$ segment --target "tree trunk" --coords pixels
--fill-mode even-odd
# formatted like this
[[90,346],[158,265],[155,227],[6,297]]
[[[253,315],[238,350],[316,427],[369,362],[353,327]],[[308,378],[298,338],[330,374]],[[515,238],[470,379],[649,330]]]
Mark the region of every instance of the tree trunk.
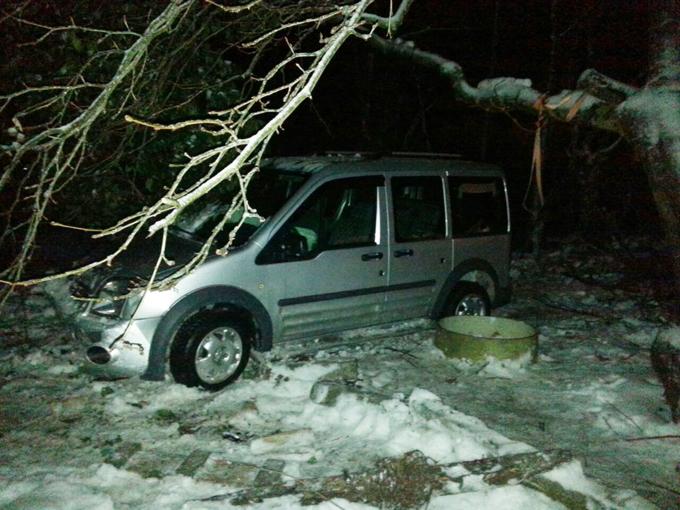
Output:
[[657,208],[662,221],[666,237],[667,251],[675,277],[675,312],[680,317],[680,36],[680,4],[673,0],[660,0],[656,6],[650,33],[650,78],[646,87],[620,104],[617,111],[627,129],[625,134],[634,145],[644,166]]
[[[676,297],[680,297],[680,90],[646,89],[632,96],[620,105],[618,110],[622,118],[627,121],[628,134],[627,138],[631,141],[644,166],[655,203],[662,221],[666,239],[667,251],[676,282]],[[676,301],[676,308],[680,306]]]

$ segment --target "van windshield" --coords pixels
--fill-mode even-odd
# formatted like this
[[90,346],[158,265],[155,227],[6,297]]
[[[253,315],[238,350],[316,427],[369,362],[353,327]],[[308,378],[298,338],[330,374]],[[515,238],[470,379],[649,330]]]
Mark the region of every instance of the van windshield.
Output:
[[[227,182],[211,191],[202,199],[188,207],[177,220],[172,229],[173,233],[182,237],[204,242],[229,210],[233,199],[239,191],[238,182]],[[265,220],[274,215],[302,185],[309,176],[301,173],[277,171],[270,169],[262,169],[250,181],[247,191],[248,202]],[[247,218],[237,233],[233,246],[243,245],[263,224],[258,218]],[[242,218],[243,209],[239,208],[231,216],[215,240],[217,246],[226,244],[229,234]]]

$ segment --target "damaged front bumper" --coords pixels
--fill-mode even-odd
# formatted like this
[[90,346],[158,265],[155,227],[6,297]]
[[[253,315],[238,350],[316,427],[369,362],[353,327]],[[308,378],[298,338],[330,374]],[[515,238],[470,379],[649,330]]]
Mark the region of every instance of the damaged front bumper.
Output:
[[111,319],[100,317],[85,312],[78,315],[74,323],[74,336],[82,343],[90,344],[85,353],[86,362],[85,367],[87,371],[99,376],[114,378],[141,375],[147,368],[149,352],[152,337],[160,318],[135,319],[131,320],[121,319]]

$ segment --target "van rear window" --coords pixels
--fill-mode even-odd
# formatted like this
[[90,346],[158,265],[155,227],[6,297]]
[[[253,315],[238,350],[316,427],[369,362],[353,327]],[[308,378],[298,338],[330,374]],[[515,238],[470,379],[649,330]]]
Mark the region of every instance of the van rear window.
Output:
[[504,234],[508,232],[508,224],[505,191],[502,179],[498,178],[474,177],[449,177],[449,190],[452,213],[452,231],[454,237],[463,237]]
[[440,177],[434,176],[426,176],[424,177],[395,177],[391,180],[395,227],[395,238],[397,242],[407,242],[427,240],[442,239],[446,237],[443,183]]

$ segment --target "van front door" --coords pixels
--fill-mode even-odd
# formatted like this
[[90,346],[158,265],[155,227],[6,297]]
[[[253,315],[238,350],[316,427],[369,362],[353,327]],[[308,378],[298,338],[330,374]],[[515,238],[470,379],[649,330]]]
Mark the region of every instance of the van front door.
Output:
[[268,277],[283,282],[281,295],[276,297],[282,339],[298,338],[358,327],[379,322],[385,296],[384,291],[387,275],[387,244],[382,238],[386,229],[384,177],[360,177],[333,180],[323,184],[313,192],[289,218],[272,238],[260,256],[258,262],[268,264]]

